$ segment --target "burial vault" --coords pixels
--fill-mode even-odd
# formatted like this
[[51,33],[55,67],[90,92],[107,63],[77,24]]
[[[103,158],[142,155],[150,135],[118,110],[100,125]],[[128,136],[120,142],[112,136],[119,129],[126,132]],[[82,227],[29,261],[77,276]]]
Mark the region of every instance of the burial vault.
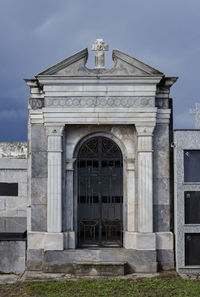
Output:
[[167,77],[161,72],[118,50],[113,50],[112,55],[114,67],[110,69],[104,68],[104,52],[109,47],[101,40],[97,40],[92,49],[95,53],[95,69],[86,68],[88,53],[87,48],[40,73],[33,79],[25,79],[30,88],[28,132],[28,200],[27,223],[27,265],[30,269],[38,266],[49,271],[68,269],[73,261],[89,260],[102,261],[127,261],[130,271],[157,271],[159,265],[163,269],[174,268],[174,254],[172,226],[172,187],[170,170],[171,150],[170,145],[172,134],[172,104],[169,96],[170,88],[177,79],[173,77]]
[[30,89],[30,97],[28,105],[28,144],[1,144],[0,149],[1,153],[0,164],[1,187],[3,182],[3,193],[9,192],[8,182],[12,182],[12,189],[15,193],[8,204],[8,197],[0,195],[1,219],[0,232],[24,232],[27,228],[27,251],[24,243],[14,243],[15,251],[13,258],[14,268],[5,266],[7,256],[9,262],[10,256],[6,251],[10,243],[3,242],[0,247],[5,255],[4,260],[0,262],[2,272],[23,272],[26,259],[26,269],[54,272],[71,272],[74,267],[78,268],[82,263],[103,263],[110,264],[111,270],[118,272],[126,262],[127,272],[152,272],[174,268],[173,201],[173,162],[171,145],[173,136],[172,125],[172,100],[170,96],[170,89],[177,77],[167,77],[161,72],[118,50],[113,50],[112,55],[114,66],[110,69],[104,67],[104,51],[108,50],[108,46],[99,38],[92,46],[95,57],[95,68],[87,69],[88,49],[83,50],[40,73],[33,78],[25,80]]

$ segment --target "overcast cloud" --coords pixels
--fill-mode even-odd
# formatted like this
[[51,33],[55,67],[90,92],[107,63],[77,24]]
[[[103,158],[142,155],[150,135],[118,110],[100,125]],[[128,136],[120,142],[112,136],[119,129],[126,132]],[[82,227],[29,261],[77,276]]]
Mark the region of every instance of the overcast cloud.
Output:
[[[27,139],[27,104],[29,96],[29,90],[23,79],[30,78],[61,60],[86,47],[90,48],[91,44],[98,38],[103,38],[110,45],[110,50],[106,57],[107,67],[112,67],[111,54],[112,49],[116,48],[136,58],[165,73],[166,76],[179,76],[179,79],[171,89],[171,95],[174,100],[174,128],[194,128],[194,116],[189,115],[189,109],[195,107],[195,102],[200,102],[200,77],[199,73],[200,63],[200,0],[103,0],[99,1],[94,0],[0,0],[0,35],[1,39],[0,52],[0,141],[14,141]],[[90,54],[88,62],[89,67],[93,67],[93,53]]]

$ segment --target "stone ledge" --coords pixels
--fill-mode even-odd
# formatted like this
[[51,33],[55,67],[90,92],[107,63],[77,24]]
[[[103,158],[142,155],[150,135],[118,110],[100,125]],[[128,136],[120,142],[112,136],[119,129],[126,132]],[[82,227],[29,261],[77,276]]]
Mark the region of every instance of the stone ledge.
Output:
[[180,276],[184,278],[188,278],[193,279],[193,278],[198,279],[200,279],[200,267],[196,267],[198,268],[177,268],[177,272]]

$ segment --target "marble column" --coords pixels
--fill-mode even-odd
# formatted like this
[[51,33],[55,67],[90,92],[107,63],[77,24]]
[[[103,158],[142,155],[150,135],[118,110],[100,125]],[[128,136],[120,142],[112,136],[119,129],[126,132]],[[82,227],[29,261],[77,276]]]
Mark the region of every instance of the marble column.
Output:
[[137,140],[138,148],[137,146],[138,160],[138,232],[153,232],[153,170],[152,153],[153,155],[152,146],[152,134],[155,126],[149,126],[145,127],[141,126],[136,126],[137,134]]
[[127,160],[127,169],[126,173],[127,185],[127,232],[132,232],[136,231],[136,208],[135,189],[135,159],[130,158],[128,159]]
[[47,198],[48,196],[47,203],[47,231],[52,233],[57,232],[62,232],[62,139],[64,128],[64,126],[56,126],[54,127],[47,127],[48,143],[48,177]]

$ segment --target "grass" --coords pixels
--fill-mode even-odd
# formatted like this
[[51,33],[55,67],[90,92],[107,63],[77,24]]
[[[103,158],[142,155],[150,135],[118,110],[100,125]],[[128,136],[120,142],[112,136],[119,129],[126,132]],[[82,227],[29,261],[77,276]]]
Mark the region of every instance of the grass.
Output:
[[186,296],[191,297],[196,296],[200,296],[200,280],[184,280],[176,276],[167,276],[165,277],[161,277],[149,279],[138,279],[134,280],[128,279],[114,279],[116,280],[108,279],[103,279],[95,280],[83,279],[75,281],[49,281],[26,283],[19,282],[15,284],[0,285],[0,297],[9,297],[13,296],[18,297],[26,297],[30,296],[35,297],[102,297],[127,297],[131,296],[146,297],[163,297]]

